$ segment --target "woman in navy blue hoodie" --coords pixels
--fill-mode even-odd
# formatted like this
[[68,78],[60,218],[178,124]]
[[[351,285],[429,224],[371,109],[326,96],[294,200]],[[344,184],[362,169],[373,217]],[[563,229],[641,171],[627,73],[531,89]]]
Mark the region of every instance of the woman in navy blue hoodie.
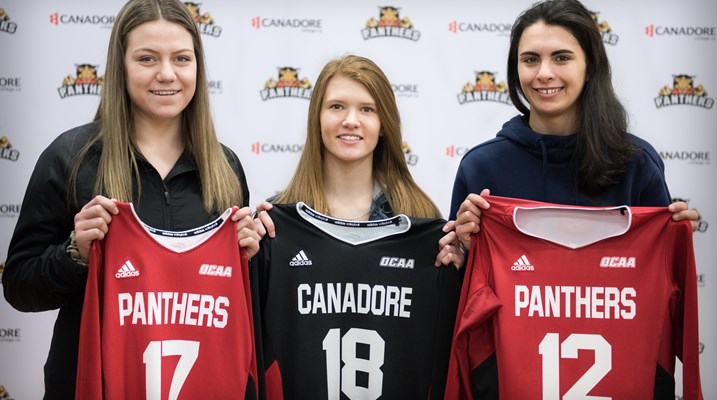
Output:
[[664,164],[655,150],[649,143],[627,132],[627,115],[613,89],[609,62],[600,34],[587,9],[578,0],[552,0],[535,5],[518,17],[512,29],[507,67],[508,85],[512,102],[522,114],[507,121],[495,138],[473,148],[462,158],[453,187],[450,220],[456,220],[456,232],[464,246],[469,247],[471,233],[478,233],[481,210],[489,207],[488,202],[480,196],[489,194],[563,204],[590,205],[670,206],[675,220],[690,219],[695,231],[700,214],[683,202],[672,203],[664,176]]

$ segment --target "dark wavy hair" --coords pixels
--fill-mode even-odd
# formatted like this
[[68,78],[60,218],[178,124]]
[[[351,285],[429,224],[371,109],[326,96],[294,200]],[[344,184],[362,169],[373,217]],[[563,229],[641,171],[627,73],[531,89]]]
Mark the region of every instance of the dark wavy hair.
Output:
[[597,194],[605,188],[619,182],[625,169],[637,150],[636,145],[629,139],[627,131],[628,119],[626,111],[613,89],[611,70],[604,45],[596,23],[587,9],[578,0],[549,0],[535,4],[518,16],[512,28],[507,67],[507,75],[510,97],[516,108],[524,114],[530,114],[529,106],[524,103],[525,97],[521,87],[518,72],[518,46],[523,33],[529,27],[539,22],[564,28],[573,35],[586,55],[587,72],[585,85],[578,99],[578,131],[575,158],[579,184],[582,190],[589,194]]

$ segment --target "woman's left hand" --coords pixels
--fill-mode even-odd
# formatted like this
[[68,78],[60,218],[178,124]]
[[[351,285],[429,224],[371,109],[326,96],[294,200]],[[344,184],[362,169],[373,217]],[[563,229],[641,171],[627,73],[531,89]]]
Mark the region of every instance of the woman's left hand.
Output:
[[260,234],[252,217],[252,210],[248,207],[243,207],[232,215],[231,220],[237,222],[238,243],[241,248],[245,248],[248,258],[251,259],[259,250],[259,243],[263,235]]
[[701,218],[699,212],[695,209],[688,209],[688,204],[682,201],[674,202],[668,206],[668,210],[673,213],[672,218],[676,221],[685,220],[689,220],[691,224],[693,233],[697,231],[699,226],[699,222]]
[[448,221],[444,226],[442,230],[447,233],[440,239],[438,245],[440,250],[436,258],[435,265],[437,267],[443,265],[453,264],[457,270],[458,269],[462,268],[465,262],[465,254],[456,234],[455,229],[455,221]]

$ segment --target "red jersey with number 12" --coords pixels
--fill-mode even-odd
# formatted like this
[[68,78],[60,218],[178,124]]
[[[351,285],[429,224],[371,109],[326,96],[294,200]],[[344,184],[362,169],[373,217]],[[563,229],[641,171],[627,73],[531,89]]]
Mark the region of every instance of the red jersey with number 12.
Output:
[[[691,229],[688,221],[674,222],[666,207],[618,207],[604,208],[567,206],[493,196],[486,196],[491,206],[482,212],[480,232],[473,239],[458,311],[446,392],[446,399],[482,398],[498,395],[502,399],[653,399],[656,371],[661,368],[668,374],[674,374],[676,356],[683,361],[683,399],[702,399],[699,370],[696,276]],[[487,363],[497,363],[497,382],[482,376]]]
[[117,203],[120,213],[114,216],[105,239],[93,243],[81,323],[76,399],[153,399],[256,398],[256,363],[247,261],[244,251],[238,248],[236,224],[228,219],[236,209],[227,209],[218,220],[202,227],[182,232],[161,231],[141,224],[130,203]]

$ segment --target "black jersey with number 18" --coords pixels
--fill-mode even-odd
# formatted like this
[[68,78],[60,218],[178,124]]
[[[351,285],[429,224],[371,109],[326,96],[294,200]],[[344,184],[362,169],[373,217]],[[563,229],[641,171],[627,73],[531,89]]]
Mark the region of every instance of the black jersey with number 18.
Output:
[[253,278],[260,302],[255,297],[255,314],[260,315],[262,332],[257,339],[263,346],[266,399],[351,399],[442,398],[453,326],[460,288],[459,274],[454,267],[434,267],[444,221],[440,219],[417,219],[400,215],[387,220],[363,222],[337,220],[318,213],[302,203],[287,205],[275,205],[269,213],[276,226],[276,239],[263,239],[261,252],[254,258]]

